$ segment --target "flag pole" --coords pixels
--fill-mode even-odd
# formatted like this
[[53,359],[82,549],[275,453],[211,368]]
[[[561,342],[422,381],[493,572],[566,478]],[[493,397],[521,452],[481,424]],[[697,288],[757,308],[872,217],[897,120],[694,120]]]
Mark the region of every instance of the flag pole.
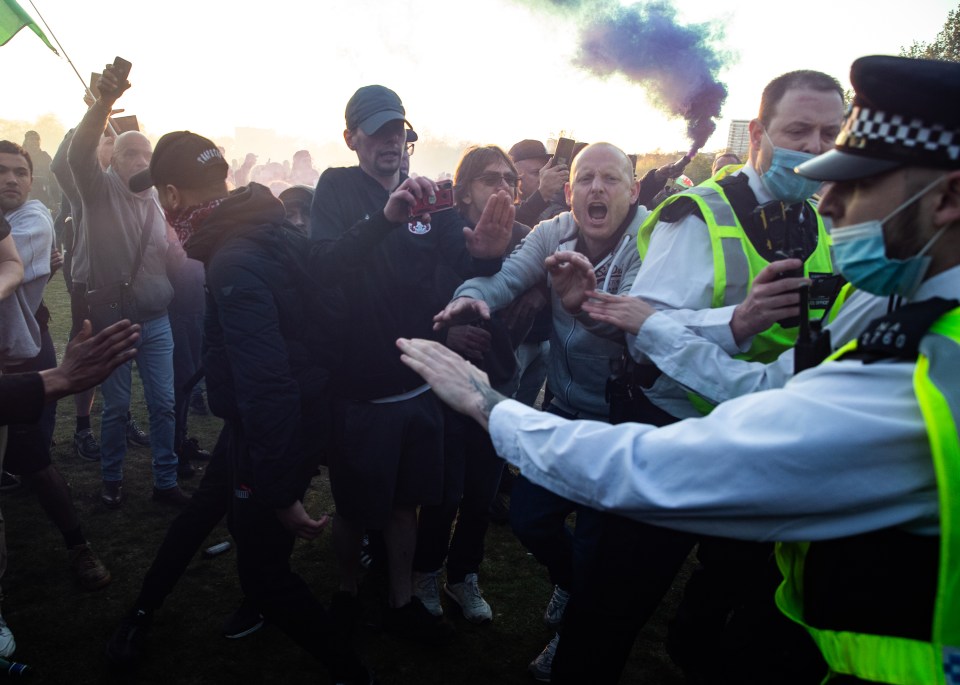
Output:
[[[29,0],[31,6],[36,14],[44,25],[72,69],[83,85],[85,92],[91,99],[96,100],[94,94],[76,68],[69,56],[44,18],[32,0]],[[117,132],[108,116],[108,127],[116,138]]]

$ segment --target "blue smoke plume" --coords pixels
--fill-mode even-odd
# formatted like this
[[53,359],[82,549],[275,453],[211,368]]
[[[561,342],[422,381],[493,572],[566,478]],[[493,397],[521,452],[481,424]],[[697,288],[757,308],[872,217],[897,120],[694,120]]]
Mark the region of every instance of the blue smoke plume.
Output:
[[725,59],[711,44],[723,37],[720,28],[708,23],[682,25],[678,23],[675,9],[665,0],[656,0],[625,6],[614,0],[527,0],[526,4],[574,17],[580,26],[577,65],[603,77],[618,73],[644,87],[654,105],[671,115],[685,118],[692,143],[691,152],[700,149],[717,127],[713,119],[719,116],[727,94],[727,88],[716,79]]

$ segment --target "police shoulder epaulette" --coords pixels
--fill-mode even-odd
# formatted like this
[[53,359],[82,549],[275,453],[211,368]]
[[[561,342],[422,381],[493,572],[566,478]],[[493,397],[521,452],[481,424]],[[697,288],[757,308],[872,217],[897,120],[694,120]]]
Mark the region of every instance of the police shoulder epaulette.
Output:
[[856,349],[844,355],[841,359],[858,359],[868,363],[885,359],[912,361],[918,358],[920,342],[934,322],[947,312],[958,306],[958,301],[941,298],[933,298],[925,301],[908,304],[880,318],[873,320],[859,336]]
[[701,216],[700,211],[695,201],[687,197],[682,196],[665,207],[664,207],[659,216],[659,220],[668,223],[676,223],[681,221],[693,214]]

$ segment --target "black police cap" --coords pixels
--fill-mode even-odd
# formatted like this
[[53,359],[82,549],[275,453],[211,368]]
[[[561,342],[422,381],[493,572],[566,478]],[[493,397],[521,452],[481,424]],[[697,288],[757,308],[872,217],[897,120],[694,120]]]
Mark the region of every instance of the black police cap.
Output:
[[833,149],[797,167],[797,174],[826,182],[859,179],[905,166],[960,169],[960,109],[955,105],[960,99],[960,63],[889,56],[867,56],[856,60],[851,67],[851,80],[856,94]]

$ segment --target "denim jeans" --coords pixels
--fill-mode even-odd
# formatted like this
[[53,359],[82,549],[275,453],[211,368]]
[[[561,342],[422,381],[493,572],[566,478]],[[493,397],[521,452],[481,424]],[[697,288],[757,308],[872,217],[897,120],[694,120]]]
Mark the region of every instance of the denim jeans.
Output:
[[[149,418],[154,487],[168,490],[177,484],[177,457],[173,448],[175,424],[173,370],[173,341],[168,316],[164,316],[141,323],[141,333],[136,360],[142,382]],[[114,370],[101,386],[103,405],[101,428],[101,468],[103,481],[121,481],[123,476],[123,461],[126,454],[126,428],[131,396],[131,361]]]

